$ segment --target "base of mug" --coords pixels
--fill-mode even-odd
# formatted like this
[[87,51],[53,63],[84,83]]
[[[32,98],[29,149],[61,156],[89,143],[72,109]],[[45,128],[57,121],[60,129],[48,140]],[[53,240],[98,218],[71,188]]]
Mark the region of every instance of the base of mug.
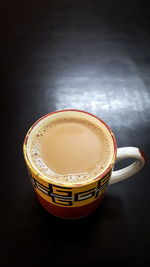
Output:
[[63,207],[55,205],[52,204],[48,202],[44,199],[36,192],[35,193],[37,198],[42,207],[48,212],[53,215],[60,218],[65,219],[73,219],[85,217],[89,215],[95,211],[103,200],[105,196],[105,194],[101,196],[101,197],[97,199],[93,202],[89,204],[83,206],[77,207]]

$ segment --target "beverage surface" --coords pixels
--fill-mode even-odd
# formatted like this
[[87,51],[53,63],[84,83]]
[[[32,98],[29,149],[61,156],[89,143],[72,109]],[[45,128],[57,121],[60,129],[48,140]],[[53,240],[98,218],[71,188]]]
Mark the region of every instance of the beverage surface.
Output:
[[30,150],[32,162],[38,171],[43,174],[48,178],[53,181],[70,184],[81,183],[87,181],[101,172],[107,167],[111,154],[109,141],[100,127],[89,121],[84,119],[74,118],[63,118],[48,122],[41,127],[34,137],[31,144]]

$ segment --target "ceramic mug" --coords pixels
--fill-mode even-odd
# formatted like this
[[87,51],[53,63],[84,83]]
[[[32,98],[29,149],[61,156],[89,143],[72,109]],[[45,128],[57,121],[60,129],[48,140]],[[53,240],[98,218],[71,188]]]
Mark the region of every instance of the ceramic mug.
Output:
[[[105,196],[108,185],[110,185],[123,180],[135,174],[141,170],[145,163],[145,159],[143,151],[138,148],[134,147],[125,147],[117,148],[116,140],[112,131],[106,123],[102,120],[96,116],[87,112],[79,110],[69,109],[71,110],[62,110],[49,113],[42,117],[37,121],[33,125],[26,134],[23,145],[23,151],[25,160],[37,198],[45,210],[54,215],[63,218],[77,218],[86,216],[94,211],[100,204],[103,200]],[[103,127],[107,136],[109,136],[112,143],[113,148],[112,150],[111,161],[108,167],[105,169],[95,177],[88,180],[87,182],[79,184],[64,184],[57,182],[52,181],[43,174],[39,173],[32,164],[30,158],[29,154],[30,148],[30,142],[31,138],[35,135],[37,130],[44,121],[52,121],[59,118],[68,116],[76,116],[84,119],[89,120],[95,124],[99,127]],[[135,159],[134,163],[122,169],[115,171],[113,171],[116,160],[126,159],[124,158],[131,158]]]

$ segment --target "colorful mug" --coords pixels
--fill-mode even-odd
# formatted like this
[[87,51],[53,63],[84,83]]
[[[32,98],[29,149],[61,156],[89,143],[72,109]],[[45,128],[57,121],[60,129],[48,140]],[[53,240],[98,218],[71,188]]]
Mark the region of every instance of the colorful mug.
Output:
[[[24,140],[23,147],[24,156],[26,163],[36,195],[41,205],[50,213],[56,216],[63,218],[77,218],[81,217],[86,216],[95,210],[100,204],[105,197],[106,191],[108,184],[112,184],[123,180],[135,174],[141,170],[145,163],[144,153],[139,148],[133,147],[122,147],[117,149],[116,141],[113,133],[106,123],[99,118],[87,112],[79,110],[70,109],[68,110],[62,110],[54,112],[47,114],[34,123],[27,133]],[[105,128],[105,132],[110,136],[113,148],[112,153],[112,159],[108,167],[95,177],[87,182],[79,184],[72,184],[70,185],[52,181],[37,171],[32,164],[29,158],[29,152],[30,136],[36,133],[36,129],[40,124],[43,120],[47,120],[51,121],[56,118],[60,118],[63,116],[72,116],[72,113],[75,117],[76,114],[82,118],[93,121],[95,123],[99,126],[103,126]],[[114,165],[116,160],[126,159],[124,158],[134,158],[135,162],[127,167],[113,172]]]

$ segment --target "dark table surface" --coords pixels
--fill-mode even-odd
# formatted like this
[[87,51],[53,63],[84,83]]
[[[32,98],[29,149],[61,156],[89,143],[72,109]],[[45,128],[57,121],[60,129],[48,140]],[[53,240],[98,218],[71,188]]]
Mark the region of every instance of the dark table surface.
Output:
[[148,161],[143,170],[132,178],[109,187],[107,196],[103,204],[97,211],[87,218],[76,220],[61,220],[46,213],[39,205],[34,196],[33,191],[26,169],[22,153],[22,143],[26,132],[33,122],[46,113],[59,109],[75,108],[85,110],[101,117],[113,130],[116,136],[118,146],[136,146],[142,148],[148,158],[150,153],[150,38],[149,1],[82,0],[78,1],[63,0],[59,1],[14,1],[2,1],[0,10],[1,30],[1,96],[4,122],[3,127],[4,138],[1,145],[4,150],[4,173],[1,177],[1,246],[0,266],[49,266],[53,263],[60,264],[67,264],[96,263],[100,264],[109,263],[122,263],[145,266],[150,260],[150,182],[149,177],[150,169]]

